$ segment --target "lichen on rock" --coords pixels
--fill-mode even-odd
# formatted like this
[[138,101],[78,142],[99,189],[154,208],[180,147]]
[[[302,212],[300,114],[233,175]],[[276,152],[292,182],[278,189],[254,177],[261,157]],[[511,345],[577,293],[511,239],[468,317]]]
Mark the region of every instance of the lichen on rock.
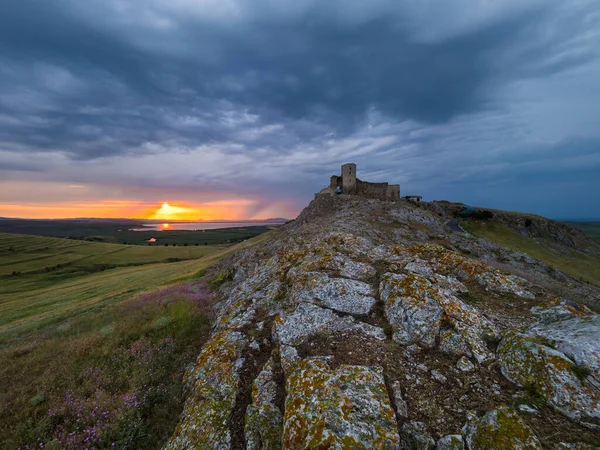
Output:
[[367,283],[356,280],[341,278],[333,278],[321,273],[312,272],[304,274],[302,281],[294,284],[291,293],[291,299],[296,302],[311,302],[315,301],[329,308],[345,313],[360,315],[368,314],[375,302],[373,287]]
[[275,323],[277,337],[281,345],[298,345],[309,337],[321,332],[355,331],[376,339],[385,340],[385,334],[381,328],[358,321],[351,317],[341,317],[331,310],[320,307],[310,303],[300,303],[292,313],[279,319]]
[[530,309],[532,313],[541,323],[550,323],[575,317],[594,315],[594,312],[584,305],[577,304],[569,300],[556,297],[549,297],[540,304]]
[[499,293],[509,293],[523,298],[530,299],[536,298],[533,293],[526,289],[527,283],[524,279],[515,275],[503,273],[501,270],[491,268],[481,261],[470,259],[454,251],[450,250],[438,245],[423,244],[406,247],[407,252],[414,255],[418,258],[428,260],[427,265],[432,268],[435,273],[448,276],[449,275],[456,277],[461,280],[469,280],[476,281],[483,286],[487,290]]
[[165,447],[166,450],[201,449],[209,448],[214,449],[229,449],[231,442],[231,438],[228,420],[234,407],[238,390],[239,374],[242,364],[242,354],[247,342],[242,333],[235,331],[223,331],[214,335],[205,345],[197,360],[195,368],[188,373],[190,392],[186,400],[181,420],[177,426],[173,436]]
[[282,443],[283,413],[277,405],[276,400],[278,387],[275,378],[274,370],[275,363],[272,357],[265,365],[260,373],[253,383],[252,388],[252,402],[247,408],[245,420],[245,432],[246,446],[247,450],[277,450],[281,448]]
[[493,357],[486,344],[486,339],[497,339],[498,332],[494,324],[482,315],[474,308],[448,292],[433,285],[428,279],[416,274],[399,274],[387,273],[382,278],[380,290],[387,317],[392,327],[394,340],[403,345],[419,344],[424,347],[434,347],[439,341],[441,350],[452,354],[473,356],[477,361],[482,362]]
[[600,383],[600,315],[593,315],[584,310],[585,314],[576,315],[567,320],[563,320],[549,324],[542,324],[532,327],[528,332],[529,335],[543,337],[555,348],[566,355],[570,359],[574,361],[578,366],[586,371]]
[[452,435],[447,435],[438,440],[436,444],[435,450],[464,450],[465,446],[464,441],[462,435],[458,434]]
[[399,437],[393,412],[381,369],[358,366],[343,365],[332,369],[324,359],[305,359],[298,362],[286,380],[287,397],[285,402],[284,437],[283,448],[290,450],[312,448],[345,449],[390,449],[399,448]]
[[539,440],[529,426],[525,424],[518,414],[511,409],[503,406],[492,411],[487,412],[482,418],[472,418],[465,426],[463,431],[468,448],[475,450],[541,450],[542,446]]
[[394,340],[401,344],[408,345],[417,343],[427,347],[434,347],[441,324],[442,316],[442,309],[437,300],[440,294],[438,290],[424,277],[412,274],[408,275],[387,273],[383,277],[380,289],[382,299],[385,303],[386,314],[394,332],[393,336]]
[[503,338],[498,350],[498,356],[502,372],[504,376],[518,385],[532,387],[553,407],[570,418],[582,421],[592,419],[600,419],[600,393],[593,388],[583,383],[574,371],[575,362],[570,359],[563,353],[551,347],[550,341],[540,335],[512,332]]

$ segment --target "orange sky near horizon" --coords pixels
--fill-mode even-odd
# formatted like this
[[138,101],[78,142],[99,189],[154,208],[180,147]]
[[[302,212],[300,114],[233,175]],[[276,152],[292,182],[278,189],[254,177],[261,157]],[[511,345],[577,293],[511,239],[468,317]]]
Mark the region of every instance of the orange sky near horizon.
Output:
[[266,202],[258,197],[221,192],[173,191],[143,188],[126,188],[118,186],[18,180],[0,180],[0,217],[40,219],[93,218],[121,218],[148,219],[165,221],[186,220],[258,220],[277,217],[292,218],[298,213],[285,201]]
[[237,200],[228,200],[197,204],[191,204],[174,201],[157,204],[133,201],[67,202],[50,205],[28,205],[0,204],[0,217],[6,217],[32,219],[104,218],[122,218],[145,219],[169,221],[184,220],[239,220],[266,219],[290,214],[285,211],[278,211],[278,208],[266,210],[255,216],[248,216],[246,213],[251,205],[251,201]]

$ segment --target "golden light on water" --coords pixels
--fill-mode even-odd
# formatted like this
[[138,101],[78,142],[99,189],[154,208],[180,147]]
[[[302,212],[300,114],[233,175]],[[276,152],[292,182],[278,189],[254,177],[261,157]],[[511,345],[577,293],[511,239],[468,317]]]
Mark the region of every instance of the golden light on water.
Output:
[[162,229],[164,230],[168,230],[170,228],[170,224],[168,223],[163,223],[162,225]]

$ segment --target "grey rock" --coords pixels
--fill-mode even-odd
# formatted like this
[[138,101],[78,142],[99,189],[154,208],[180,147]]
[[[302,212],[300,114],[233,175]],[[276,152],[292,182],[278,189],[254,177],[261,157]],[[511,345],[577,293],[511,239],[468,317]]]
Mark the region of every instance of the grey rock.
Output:
[[429,432],[425,423],[412,421],[404,424],[401,428],[401,436],[403,447],[408,450],[432,450],[435,446],[435,441]]
[[570,319],[537,326],[530,329],[527,334],[533,336],[540,336],[548,340],[551,345],[558,350],[563,353],[581,367],[588,369],[594,377],[600,380],[600,315],[585,315],[580,317],[575,317]]
[[439,382],[443,384],[447,382],[447,377],[446,377],[438,371],[436,370],[432,370],[431,373],[432,378]]
[[475,367],[468,358],[467,358],[463,356],[458,360],[457,365],[456,365],[459,370],[465,372],[472,371]]
[[580,316],[595,315],[586,305],[577,304],[566,299],[561,299],[553,297],[555,298],[549,298],[540,305],[531,308],[532,314],[542,323],[547,324]]
[[[582,382],[573,370],[575,362],[567,357],[564,353],[547,345],[543,335],[527,334],[512,332],[503,339],[498,349],[498,357],[503,375],[508,379],[521,386],[534,386],[550,405],[560,412],[573,419],[583,422],[590,419],[594,421],[600,418],[600,392],[592,387]],[[572,325],[579,329],[575,324],[571,324],[566,328],[570,330]]]
[[422,277],[393,274],[384,274],[380,289],[382,299],[385,303],[387,317],[394,331],[393,336],[394,340],[401,344],[407,345],[417,343],[427,347],[434,346],[441,325],[442,309],[434,298],[437,294],[437,290],[433,287],[429,281]]
[[497,446],[498,442],[502,442],[505,448],[521,450],[541,450],[542,446],[539,440],[529,426],[525,424],[518,414],[509,408],[501,407],[488,412],[481,418],[471,417],[469,421],[463,429],[463,434],[468,448],[480,450],[497,450]]
[[394,397],[397,415],[402,419],[407,419],[409,414],[408,413],[408,406],[406,400],[402,397],[401,385],[399,381],[397,381],[392,384],[392,389]]
[[518,407],[519,411],[527,413],[534,414],[538,413],[537,409],[529,405],[524,404],[520,404]]
[[[486,339],[498,337],[498,332],[494,324],[475,309],[447,291],[439,288],[422,276],[415,274],[408,275],[387,273],[383,277],[380,287],[381,297],[385,304],[386,315],[392,327],[394,340],[403,345],[419,344],[424,347],[435,347],[439,335],[440,350],[453,354],[473,356],[479,363],[495,357],[487,348]],[[450,326],[441,332],[441,323],[442,315]]]
[[245,428],[246,450],[276,450],[280,449],[282,444],[283,414],[279,407],[276,405],[277,387],[274,374],[275,364],[272,357],[265,365],[253,383],[252,390],[252,402],[247,408],[245,420]]
[[359,315],[363,315],[369,313],[375,303],[374,292],[373,288],[367,283],[360,281],[341,278],[332,278],[323,274],[314,273],[307,276],[301,282],[294,285],[292,297],[296,302],[311,302],[316,299],[319,303],[330,308],[341,312]]
[[299,361],[286,379],[287,393],[285,412],[283,448],[324,448],[335,449],[358,448],[398,448],[400,441],[394,414],[385,385],[382,369],[357,366],[343,365],[333,369],[322,359],[309,358]]
[[207,342],[199,356],[195,367],[189,374],[190,395],[186,399],[181,420],[173,436],[164,448],[168,450],[183,450],[194,446],[202,448],[229,449],[231,442],[231,437],[228,422],[235,404],[238,388],[241,365],[242,352],[246,346],[246,341],[242,333],[229,331],[224,331],[216,334]]
[[450,435],[445,436],[437,441],[435,449],[438,450],[464,450],[465,446],[464,441],[462,435],[456,434]]
[[350,317],[340,317],[331,310],[325,309],[309,303],[301,303],[291,315],[282,318],[280,322],[276,324],[276,333],[281,345],[298,345],[309,337],[321,332],[355,331],[379,340],[386,340],[385,333],[381,328],[360,322]]

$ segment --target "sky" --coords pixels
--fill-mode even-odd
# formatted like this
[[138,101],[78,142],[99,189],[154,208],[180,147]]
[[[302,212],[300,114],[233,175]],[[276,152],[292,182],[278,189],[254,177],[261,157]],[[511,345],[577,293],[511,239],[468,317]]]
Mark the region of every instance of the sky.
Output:
[[171,0],[5,0],[0,3],[0,216],[40,218],[75,217],[136,217],[170,219],[257,219],[295,216],[346,162],[357,162],[359,179],[401,184],[401,195],[423,195],[425,200],[443,199],[481,206],[535,213],[558,219],[600,219],[600,1],[596,0]]

